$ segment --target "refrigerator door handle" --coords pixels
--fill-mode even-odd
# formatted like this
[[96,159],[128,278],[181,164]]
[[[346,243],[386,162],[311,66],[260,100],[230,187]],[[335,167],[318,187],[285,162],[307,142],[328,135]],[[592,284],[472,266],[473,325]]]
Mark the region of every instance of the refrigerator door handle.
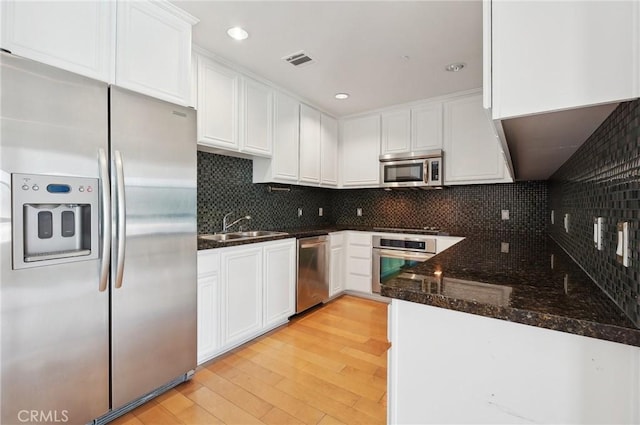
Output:
[[116,201],[117,205],[116,222],[117,232],[116,236],[117,244],[116,275],[115,284],[115,288],[122,288],[123,278],[125,253],[126,231],[126,218],[125,195],[123,160],[121,152],[116,149],[115,153]]
[[101,213],[102,249],[100,269],[99,291],[104,292],[107,288],[109,278],[109,274],[111,247],[111,214],[110,191],[109,174],[107,157],[104,149],[99,149],[98,155],[101,190],[101,203],[102,209]]

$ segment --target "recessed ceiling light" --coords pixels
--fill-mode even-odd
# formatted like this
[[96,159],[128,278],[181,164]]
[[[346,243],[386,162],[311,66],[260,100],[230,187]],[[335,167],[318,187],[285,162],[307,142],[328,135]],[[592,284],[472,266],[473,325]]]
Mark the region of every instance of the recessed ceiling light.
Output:
[[340,100],[344,100],[348,98],[349,98],[350,95],[347,93],[337,93],[336,95],[335,93],[335,98]]
[[249,37],[247,31],[240,27],[232,27],[227,30],[227,32],[228,36],[236,40],[243,40]]
[[466,65],[465,63],[454,63],[447,65],[445,68],[446,71],[455,72],[457,72],[463,69]]

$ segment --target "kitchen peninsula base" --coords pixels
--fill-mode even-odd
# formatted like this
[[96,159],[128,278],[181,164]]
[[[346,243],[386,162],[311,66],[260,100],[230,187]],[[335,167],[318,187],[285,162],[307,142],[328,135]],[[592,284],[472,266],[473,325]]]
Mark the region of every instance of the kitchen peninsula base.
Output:
[[392,346],[389,352],[388,383],[389,423],[640,423],[640,347],[623,344],[405,301],[393,299],[389,309],[389,336]]

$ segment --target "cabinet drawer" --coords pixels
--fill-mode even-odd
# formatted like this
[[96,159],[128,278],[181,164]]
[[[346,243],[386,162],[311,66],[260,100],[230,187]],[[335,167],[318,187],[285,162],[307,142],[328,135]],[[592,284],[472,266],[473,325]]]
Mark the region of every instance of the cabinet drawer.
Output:
[[348,274],[346,282],[346,290],[352,290],[365,293],[371,293],[372,282],[370,277],[364,276],[354,275]]
[[345,234],[341,232],[337,233],[331,233],[329,234],[330,238],[329,237],[331,247],[340,246],[344,244],[344,238]]
[[203,251],[199,251],[197,257],[197,272],[198,276],[206,274],[217,273],[220,269],[220,256],[219,252],[211,250],[205,250]]
[[366,233],[354,232],[349,234],[349,242],[350,244],[361,245],[365,245],[371,247],[372,241],[372,237],[370,233]]
[[355,274],[370,277],[372,271],[371,266],[371,262],[369,259],[349,258],[348,261],[348,270],[349,274]]
[[367,259],[371,259],[372,255],[372,248],[369,246],[349,245],[348,250],[348,256],[351,258]]

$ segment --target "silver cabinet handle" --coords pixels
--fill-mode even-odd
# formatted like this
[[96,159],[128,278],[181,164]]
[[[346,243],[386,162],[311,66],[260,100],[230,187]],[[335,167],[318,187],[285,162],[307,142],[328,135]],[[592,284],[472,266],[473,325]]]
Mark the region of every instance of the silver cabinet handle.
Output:
[[116,150],[115,154],[116,198],[117,209],[116,216],[116,224],[117,232],[116,236],[117,244],[117,250],[116,271],[115,288],[121,288],[123,281],[124,263],[125,259],[126,225],[126,216],[125,193],[123,161],[121,152]]
[[104,149],[99,149],[98,155],[99,163],[99,169],[101,197],[101,214],[102,248],[100,270],[99,291],[102,292],[106,290],[108,285],[111,247],[111,213],[110,192],[109,173],[107,157]]

